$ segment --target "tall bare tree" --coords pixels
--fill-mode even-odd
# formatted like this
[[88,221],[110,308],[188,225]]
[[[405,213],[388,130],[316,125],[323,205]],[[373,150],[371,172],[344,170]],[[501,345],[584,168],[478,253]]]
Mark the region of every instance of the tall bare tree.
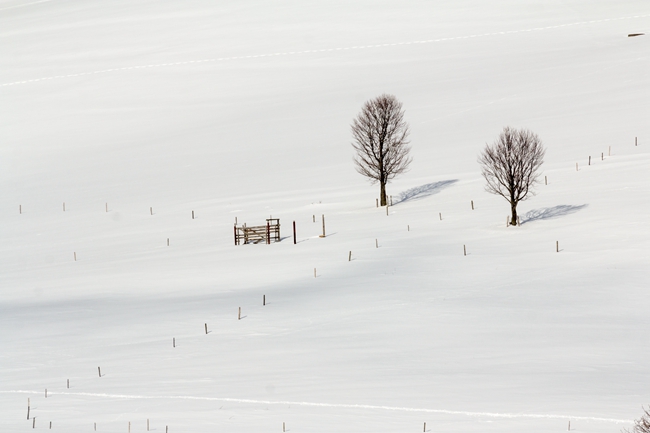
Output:
[[482,174],[487,183],[485,191],[502,196],[511,204],[511,225],[517,225],[517,204],[535,193],[531,190],[537,181],[545,153],[542,143],[538,136],[529,130],[505,127],[497,139],[491,145],[487,144],[478,160],[482,167]]
[[374,99],[367,101],[358,115],[353,121],[351,128],[354,140],[352,145],[356,151],[355,164],[358,172],[369,179],[373,183],[380,183],[380,199],[382,207],[387,205],[386,184],[397,175],[406,171],[411,162],[408,143],[409,127],[405,120],[401,102],[393,95],[382,94]]

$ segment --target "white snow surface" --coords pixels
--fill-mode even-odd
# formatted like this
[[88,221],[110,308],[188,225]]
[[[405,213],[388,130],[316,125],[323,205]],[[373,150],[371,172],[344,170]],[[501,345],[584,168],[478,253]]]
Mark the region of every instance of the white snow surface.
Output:
[[[0,1],[0,432],[50,429],[65,432],[135,432],[179,432],[281,432],[355,432],[419,432],[475,432],[567,431],[614,432],[629,428],[650,400],[650,283],[650,61],[650,4],[647,0],[265,1],[76,0]],[[377,189],[353,170],[350,123],[365,101],[382,93],[395,94],[403,103],[411,128],[412,168],[388,186],[394,206],[376,209]],[[476,156],[506,125],[533,129],[548,147],[537,195],[519,205],[522,226],[507,228],[508,202],[485,192]],[[283,241],[269,245],[233,245],[233,223],[263,224],[268,217],[280,218]],[[291,222],[297,225],[297,245],[291,239]],[[324,214],[327,236],[319,238]]]

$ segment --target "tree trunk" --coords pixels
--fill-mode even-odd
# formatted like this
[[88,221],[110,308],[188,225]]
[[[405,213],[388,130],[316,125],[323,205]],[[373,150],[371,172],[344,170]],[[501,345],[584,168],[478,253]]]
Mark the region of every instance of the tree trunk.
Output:
[[517,203],[515,202],[511,202],[511,212],[512,216],[511,218],[510,225],[512,225],[516,226],[517,224],[517,209],[516,211]]
[[387,205],[386,186],[385,182],[380,181],[380,204],[381,206],[385,206]]

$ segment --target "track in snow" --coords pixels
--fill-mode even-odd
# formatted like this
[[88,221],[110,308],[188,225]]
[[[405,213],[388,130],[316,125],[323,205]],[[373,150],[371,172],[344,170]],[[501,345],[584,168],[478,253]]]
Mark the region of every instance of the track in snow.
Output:
[[216,58],[167,63],[143,65],[115,68],[73,74],[61,75],[32,79],[0,84],[0,87],[12,86],[50,80],[85,76],[140,69],[163,67],[215,62],[240,60],[280,56],[284,56],[352,50],[368,49],[432,43],[512,34],[541,31],[575,26],[613,21],[650,17],[650,14],[642,15],[577,22],[558,25],[519,30],[506,31],[462,36],[416,41],[357,46],[298,51],[251,55]]
[[[72,392],[51,392],[47,395],[62,395],[96,397],[139,400],[140,399],[166,399],[214,401],[248,404],[283,405],[314,407],[377,410],[407,412],[417,412],[475,417],[483,417],[513,419],[521,418],[542,419],[560,419],[565,420],[606,422],[615,423],[631,423],[631,420],[583,416],[578,416],[547,414],[496,413],[484,412],[456,411],[452,410],[400,407],[357,404],[343,404],[288,401],[276,401],[245,399],[210,397],[184,396],[151,396],[116,394]],[[40,391],[13,390],[11,391],[0,391],[0,393],[40,394]]]

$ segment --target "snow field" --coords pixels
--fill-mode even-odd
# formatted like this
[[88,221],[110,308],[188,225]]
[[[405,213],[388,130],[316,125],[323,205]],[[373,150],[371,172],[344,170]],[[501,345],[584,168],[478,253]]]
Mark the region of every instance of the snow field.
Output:
[[[69,432],[97,431],[145,431],[148,418],[154,431],[281,431],[283,421],[291,432],[421,431],[426,421],[428,431],[565,431],[608,432],[627,427],[648,399],[647,347],[641,343],[648,320],[648,126],[647,38],[625,36],[647,25],[650,11],[642,0],[595,5],[591,2],[444,2],[279,4],[142,1],[92,5],[77,1],[37,2],[28,6],[7,0],[0,3],[0,58],[9,59],[0,75],[2,202],[0,206],[0,425],[5,432],[33,428],[25,416],[27,397],[38,427]],[[352,170],[349,123],[364,101],[382,92],[394,93],[403,101],[412,126],[413,170],[388,186],[393,199],[415,188],[424,192],[386,210],[374,208],[376,191]],[[538,195],[520,206],[522,227],[506,228],[507,202],[484,193],[475,156],[506,124],[534,129],[549,148],[544,169],[550,184],[537,187]],[[299,244],[233,246],[232,222],[259,224],[271,215],[281,218],[283,238],[290,236],[291,220],[297,222]],[[321,214],[326,215],[328,237],[319,239]]]

